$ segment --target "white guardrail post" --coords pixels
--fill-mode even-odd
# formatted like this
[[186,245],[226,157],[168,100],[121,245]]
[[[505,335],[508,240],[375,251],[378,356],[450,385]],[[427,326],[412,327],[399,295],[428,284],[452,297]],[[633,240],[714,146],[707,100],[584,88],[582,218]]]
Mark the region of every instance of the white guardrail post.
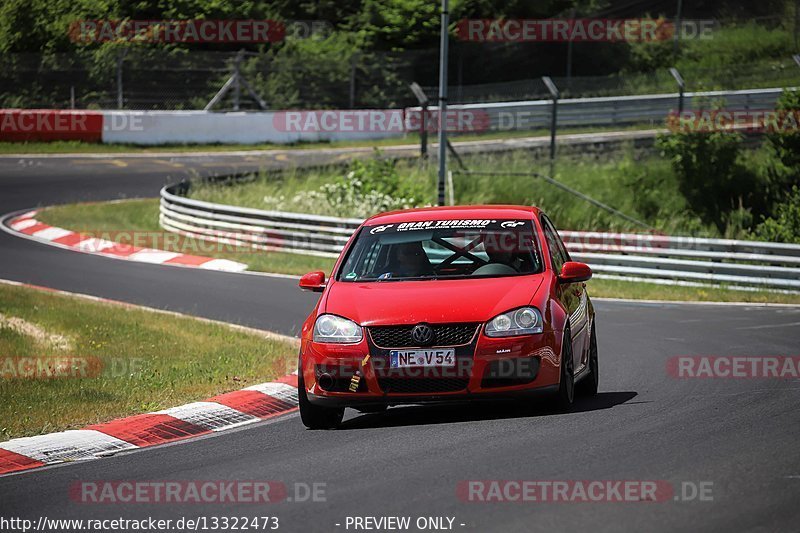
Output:
[[[710,284],[787,291],[800,291],[800,245],[779,243],[639,234],[562,231],[561,235],[574,259],[587,262],[600,277],[636,279],[675,284]],[[179,186],[168,186],[161,189],[160,210],[160,224],[166,230],[190,237],[271,251],[279,251],[335,258],[362,220],[357,219],[263,210],[224,205],[190,199],[178,194]]]

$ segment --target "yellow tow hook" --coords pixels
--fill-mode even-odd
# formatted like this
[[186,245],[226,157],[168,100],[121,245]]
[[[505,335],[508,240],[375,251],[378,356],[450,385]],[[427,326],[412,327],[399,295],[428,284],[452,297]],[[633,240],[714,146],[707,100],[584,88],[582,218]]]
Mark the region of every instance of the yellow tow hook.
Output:
[[[355,374],[351,379],[349,386],[349,391],[354,393],[357,392],[362,376],[362,371],[356,370]],[[368,353],[364,358],[361,363],[362,368],[365,369],[370,357]]]

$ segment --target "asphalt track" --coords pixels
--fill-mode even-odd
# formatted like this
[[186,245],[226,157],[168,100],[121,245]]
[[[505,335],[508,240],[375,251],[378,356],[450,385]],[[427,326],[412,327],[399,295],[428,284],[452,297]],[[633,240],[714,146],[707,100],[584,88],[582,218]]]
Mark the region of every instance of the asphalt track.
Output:
[[[799,355],[800,308],[597,302],[602,392],[593,400],[580,400],[570,414],[555,414],[536,404],[391,409],[385,416],[349,414],[341,431],[305,431],[296,415],[196,440],[82,463],[53,467],[0,478],[0,517],[102,518],[278,516],[283,531],[345,531],[346,516],[455,517],[454,530],[472,531],[588,530],[695,531],[798,531],[800,489],[800,380],[717,379],[681,380],[668,376],[665,362],[674,355]],[[293,334],[315,300],[296,289],[294,280],[126,263],[53,248],[0,233],[0,278],[118,299]],[[286,164],[312,154],[136,158],[0,158],[0,213],[55,203],[156,195],[161,184],[191,176]],[[285,502],[273,505],[131,504],[94,505],[74,503],[67,494],[71,482],[98,480],[219,480],[274,480],[286,483],[326,483],[324,502]],[[461,480],[666,480],[680,491],[681,483],[713,482],[713,501],[669,501],[650,503],[466,503],[457,498],[456,487]]]

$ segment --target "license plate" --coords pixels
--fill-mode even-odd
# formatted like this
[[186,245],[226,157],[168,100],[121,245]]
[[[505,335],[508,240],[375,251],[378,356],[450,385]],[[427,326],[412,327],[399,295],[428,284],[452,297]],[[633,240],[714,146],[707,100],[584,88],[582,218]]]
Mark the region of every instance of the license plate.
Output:
[[394,350],[390,351],[390,368],[417,367],[453,367],[456,363],[454,349],[434,349],[400,350]]

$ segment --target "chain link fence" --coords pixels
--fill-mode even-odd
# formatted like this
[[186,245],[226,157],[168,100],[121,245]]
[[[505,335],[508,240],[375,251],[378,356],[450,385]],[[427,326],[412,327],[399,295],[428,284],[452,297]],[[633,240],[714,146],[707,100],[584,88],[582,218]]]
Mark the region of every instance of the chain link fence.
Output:
[[[414,64],[418,55],[413,53],[354,55],[341,61],[292,62],[266,53],[214,52],[180,50],[166,53],[162,50],[132,46],[101,54],[82,53],[45,55],[31,54],[13,54],[0,58],[0,108],[21,108],[171,110],[203,109],[237,68],[270,109],[311,108],[378,108],[397,107],[416,103],[407,86],[414,78]],[[242,88],[239,94],[240,109],[258,109],[257,105]],[[231,110],[237,95],[231,91],[215,110]]]
[[[141,43],[105,43],[101,46],[76,47],[71,53],[35,54],[7,54],[0,56],[0,108],[51,108],[157,110],[203,110],[237,70],[245,81],[234,84],[213,110],[260,109],[259,103],[244,89],[249,85],[269,109],[355,109],[404,107],[418,105],[408,86],[412,81],[420,84],[433,103],[436,99],[438,80],[438,48],[387,52],[356,51],[346,39],[326,38],[309,47],[295,39],[256,51],[235,50],[219,51]],[[566,42],[470,42],[454,39],[450,49],[450,102],[456,104],[503,102],[544,99],[551,97],[540,77],[550,75],[564,98],[677,93],[676,82],[666,68],[648,72],[622,72],[598,76],[630,62],[635,47],[618,43]],[[783,29],[774,42],[760,45],[771,52],[756,63],[744,62],[731,67],[680,69],[688,91],[708,91],[800,86],[800,67],[786,51],[786,57],[771,59],[777,50],[800,46],[798,29],[779,14],[747,20],[716,20],[717,27],[741,29],[743,24],[756,24],[760,31]],[[673,42],[655,43],[646,54],[673,56]]]
[[[741,65],[734,69],[680,71],[687,83],[686,90],[698,92],[706,91],[748,89],[775,87],[791,87],[800,85],[800,67],[790,58],[769,65]],[[569,98],[677,93],[678,89],[674,77],[666,69],[662,72],[617,74],[605,76],[551,76],[553,81],[559,89],[562,97]],[[551,97],[541,78],[495,83],[451,86],[450,103],[465,104],[485,102],[504,102],[547,99]],[[433,102],[438,90],[436,86],[422,87]]]
[[[10,55],[0,60],[0,107],[157,110],[203,109],[236,69],[237,52],[188,52],[166,55],[157,50],[131,48],[97,57],[74,54],[40,55]],[[312,108],[348,109],[401,107],[417,104],[407,86],[421,76],[423,67],[431,61],[433,50],[410,54],[388,54],[353,57],[340,63],[312,64],[278,61],[266,54],[245,53],[239,67],[243,76],[271,109]],[[741,65],[735,69],[682,71],[688,91],[729,90],[750,88],[800,86],[800,67],[790,58],[770,64]],[[552,76],[564,98],[670,93],[678,92],[674,78],[666,70],[662,72],[618,74],[606,76]],[[459,104],[547,99],[549,94],[540,77],[490,83],[468,84],[451,81],[450,102]],[[241,88],[238,97],[232,90],[214,110],[231,110],[238,98],[240,109],[258,109],[257,103]],[[432,102],[436,101],[437,87],[432,84],[423,87]]]

